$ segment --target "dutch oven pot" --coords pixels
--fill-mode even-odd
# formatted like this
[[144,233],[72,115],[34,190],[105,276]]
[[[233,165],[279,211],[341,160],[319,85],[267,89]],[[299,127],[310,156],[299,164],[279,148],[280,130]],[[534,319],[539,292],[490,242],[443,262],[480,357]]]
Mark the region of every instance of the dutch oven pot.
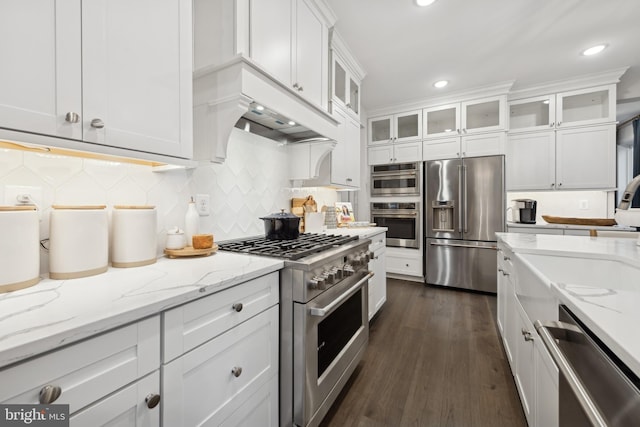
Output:
[[275,213],[259,218],[264,221],[265,227],[265,237],[269,240],[290,240],[298,238],[299,234],[299,229],[300,217],[290,213],[284,212],[284,208],[280,213]]

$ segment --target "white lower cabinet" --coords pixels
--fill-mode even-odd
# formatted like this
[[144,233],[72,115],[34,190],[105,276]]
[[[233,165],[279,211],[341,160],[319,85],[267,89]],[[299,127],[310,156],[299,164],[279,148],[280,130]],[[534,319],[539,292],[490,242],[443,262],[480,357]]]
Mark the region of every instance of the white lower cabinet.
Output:
[[158,369],[151,374],[103,399],[70,417],[70,426],[98,426],[121,427],[145,427],[160,426],[160,408],[156,399],[160,396],[160,373]]
[[374,276],[370,279],[368,288],[369,292],[369,321],[373,317],[386,301],[386,297],[387,293],[386,288],[386,231],[370,237],[372,242],[369,246],[369,250],[373,255],[369,262],[369,270],[373,272]]
[[146,397],[160,394],[160,384],[158,370],[160,363],[160,316],[157,315],[68,346],[4,369],[0,370],[0,403],[31,404],[40,404],[40,395],[47,390],[59,390],[59,397],[41,403],[68,404],[71,417],[71,426],[100,426],[104,425],[159,426],[159,407],[145,401]]
[[[163,425],[171,426],[230,425],[243,425],[243,420],[266,413],[266,418],[261,420],[260,426],[276,426],[278,422],[278,404],[277,393],[273,393],[273,387],[277,389],[278,377],[278,308],[275,306],[231,329],[215,339],[211,340],[162,367],[163,389]],[[260,414],[252,414],[251,408],[255,409]],[[237,424],[230,421],[234,419],[238,420]],[[244,413],[238,414],[240,407]]]
[[498,243],[498,298],[497,303],[498,323],[503,322],[501,332],[505,350],[529,427],[558,427],[558,371],[533,325],[534,320],[557,320],[557,301],[544,282],[536,280],[535,275],[526,265],[503,244]]
[[422,276],[423,272],[422,265],[423,265],[422,254],[419,250],[406,248],[387,248],[386,257],[386,267],[388,273],[410,276]]
[[275,272],[164,312],[162,383],[162,422],[164,426],[278,426],[279,308],[279,274]]

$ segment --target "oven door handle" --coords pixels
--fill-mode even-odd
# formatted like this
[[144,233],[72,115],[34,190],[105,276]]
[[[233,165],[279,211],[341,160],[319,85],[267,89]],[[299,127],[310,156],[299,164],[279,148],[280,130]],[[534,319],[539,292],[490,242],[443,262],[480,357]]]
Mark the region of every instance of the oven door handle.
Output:
[[469,244],[447,243],[431,242],[429,243],[431,246],[452,247],[470,248],[481,249],[489,249],[496,250],[497,248],[498,247],[493,245],[489,246],[469,245]]
[[536,319],[534,325],[540,336],[544,344],[559,370],[565,378],[578,402],[593,426],[604,427],[608,425],[597,406],[591,398],[586,388],[555,341],[550,329],[563,330],[567,330],[573,333],[583,333],[579,329],[572,325],[557,321],[543,323]]
[[347,299],[357,292],[370,278],[374,276],[374,272],[369,272],[365,277],[360,280],[348,290],[342,294],[328,305],[324,307],[320,308],[310,308],[309,313],[314,316],[324,317],[329,313],[336,307],[343,303]]

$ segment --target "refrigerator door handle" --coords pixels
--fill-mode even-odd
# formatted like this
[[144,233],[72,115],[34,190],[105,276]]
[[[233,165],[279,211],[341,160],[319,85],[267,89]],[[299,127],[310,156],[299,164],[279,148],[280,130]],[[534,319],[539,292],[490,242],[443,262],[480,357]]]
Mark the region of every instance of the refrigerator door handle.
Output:
[[457,165],[458,171],[458,232],[461,233],[463,232],[463,211],[465,208],[463,204],[462,188],[463,184],[463,165]]
[[429,243],[431,246],[452,247],[470,248],[479,249],[486,249],[497,250],[497,245],[495,246],[488,246],[468,245],[456,243],[447,243],[431,242]]
[[467,194],[467,166],[463,164],[462,168],[463,174],[463,195],[464,201],[463,199],[464,207],[464,213],[463,217],[464,219],[463,232],[466,233],[468,232],[468,219],[467,221],[468,216],[467,199],[468,201]]

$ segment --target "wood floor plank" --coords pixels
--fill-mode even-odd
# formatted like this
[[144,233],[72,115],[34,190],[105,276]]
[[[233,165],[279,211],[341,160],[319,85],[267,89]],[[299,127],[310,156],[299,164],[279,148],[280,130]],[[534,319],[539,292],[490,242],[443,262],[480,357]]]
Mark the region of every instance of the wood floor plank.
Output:
[[468,426],[527,426],[524,416],[495,325],[495,296],[422,285],[412,282],[389,279],[387,301],[370,326],[370,343],[363,359],[321,424],[325,427]]

